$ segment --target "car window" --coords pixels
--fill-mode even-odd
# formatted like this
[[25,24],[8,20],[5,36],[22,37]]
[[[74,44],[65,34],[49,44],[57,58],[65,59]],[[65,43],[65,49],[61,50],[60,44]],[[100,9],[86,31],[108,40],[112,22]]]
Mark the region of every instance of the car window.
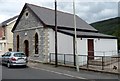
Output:
[[6,53],[2,56],[6,56],[8,54]]
[[6,57],[7,56],[10,57],[11,55],[11,53],[7,53]]
[[10,57],[11,55],[12,54],[8,52],[3,55],[1,56],[6,57]]
[[25,57],[25,54],[23,53],[15,53],[14,56],[17,57]]

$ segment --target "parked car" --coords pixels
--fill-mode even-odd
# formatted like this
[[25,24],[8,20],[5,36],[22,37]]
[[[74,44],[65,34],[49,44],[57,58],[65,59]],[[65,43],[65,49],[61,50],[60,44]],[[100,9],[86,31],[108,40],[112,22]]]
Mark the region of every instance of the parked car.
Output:
[[7,52],[3,55],[2,56],[2,64],[8,65],[7,66],[8,68],[12,66],[27,66],[27,62],[28,62],[26,55],[22,52]]

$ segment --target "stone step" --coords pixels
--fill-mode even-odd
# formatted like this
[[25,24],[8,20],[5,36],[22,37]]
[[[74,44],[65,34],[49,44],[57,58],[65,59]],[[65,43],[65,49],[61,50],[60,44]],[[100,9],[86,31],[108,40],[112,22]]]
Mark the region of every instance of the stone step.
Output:
[[113,58],[105,58],[102,63],[102,60],[98,59],[100,60],[89,60],[89,65],[96,65],[100,66],[104,65],[104,66],[112,64],[119,61],[117,60],[119,59]]

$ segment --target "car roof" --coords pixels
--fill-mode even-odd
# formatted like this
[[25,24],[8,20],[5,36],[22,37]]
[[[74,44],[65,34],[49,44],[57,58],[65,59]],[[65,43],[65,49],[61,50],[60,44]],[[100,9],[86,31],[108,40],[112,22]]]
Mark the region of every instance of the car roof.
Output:
[[10,53],[14,54],[17,53],[24,53],[22,52],[7,52]]

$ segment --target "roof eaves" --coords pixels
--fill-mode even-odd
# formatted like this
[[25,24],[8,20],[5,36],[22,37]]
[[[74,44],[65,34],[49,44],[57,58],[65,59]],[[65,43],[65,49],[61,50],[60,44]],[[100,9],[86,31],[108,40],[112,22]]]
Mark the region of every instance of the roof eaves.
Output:
[[7,23],[7,25],[8,25],[16,21],[17,19],[16,17],[15,19]]
[[[57,29],[69,30],[74,31],[74,28],[66,27],[61,26],[57,26],[59,28]],[[87,30],[85,29],[78,29],[77,27],[77,31],[89,32],[93,32],[98,33],[98,31]],[[46,25],[47,27],[54,28],[56,26],[51,25]]]
[[0,26],[4,27],[8,25],[8,24],[12,22],[16,19],[17,19],[18,15],[13,17],[9,19],[8,19],[0,24],[2,25]]
[[[109,35],[107,35],[99,33],[91,32],[97,34],[102,34],[97,36],[98,35],[83,35],[77,34],[78,39],[79,37],[88,38],[101,38],[114,39],[119,39],[117,37]],[[57,30],[65,34],[69,35],[74,36],[74,33],[69,32],[61,30],[62,29],[59,29]],[[79,30],[79,32],[80,32],[80,31]]]
[[113,37],[101,36],[94,36],[88,35],[90,36],[84,35],[77,35],[78,38],[82,37],[85,38],[101,38],[114,39],[119,39],[117,37]]

